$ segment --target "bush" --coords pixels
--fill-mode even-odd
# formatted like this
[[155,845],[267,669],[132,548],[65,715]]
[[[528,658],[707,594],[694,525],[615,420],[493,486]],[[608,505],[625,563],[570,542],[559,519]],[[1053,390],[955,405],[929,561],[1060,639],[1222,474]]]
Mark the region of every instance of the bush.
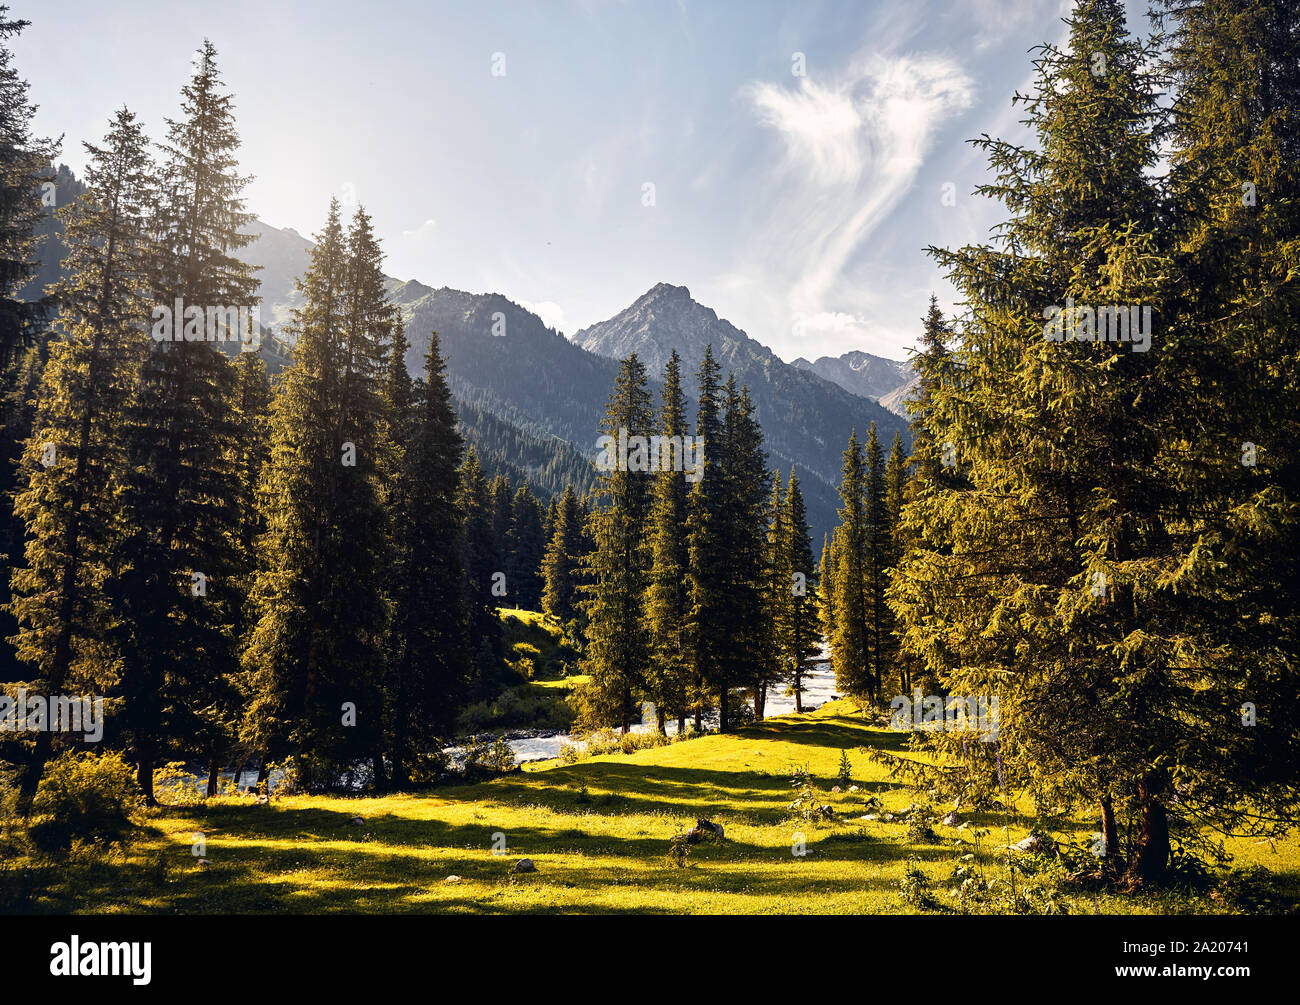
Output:
[[42,850],[67,850],[75,839],[112,842],[124,839],[134,826],[130,815],[141,805],[142,795],[136,783],[133,770],[118,753],[100,755],[89,752],[78,753],[69,751],[50,762],[47,766],[33,805],[34,811],[45,818],[31,828],[32,839]]
[[846,790],[852,784],[851,765],[847,750],[841,750],[837,780],[838,784]]
[[485,772],[492,773],[505,773],[515,769],[515,755],[508,742],[502,737],[498,737],[492,743],[472,737],[470,743],[466,746],[464,767],[467,775],[473,775]]
[[913,907],[923,910],[934,909],[936,903],[930,891],[930,882],[925,873],[921,871],[913,859],[907,859],[904,876],[900,883],[900,895],[903,902]]

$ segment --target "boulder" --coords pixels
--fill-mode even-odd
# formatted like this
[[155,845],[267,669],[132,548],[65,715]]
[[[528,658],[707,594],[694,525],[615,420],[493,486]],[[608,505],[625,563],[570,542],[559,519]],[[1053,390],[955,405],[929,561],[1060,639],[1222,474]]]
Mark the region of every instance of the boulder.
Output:
[[516,862],[510,871],[513,874],[535,873],[537,870],[532,860],[525,858]]
[[685,834],[686,843],[695,844],[706,837],[719,841],[724,839],[724,831],[723,826],[703,818],[697,818],[696,826]]
[[1014,846],[1018,851],[1049,854],[1055,851],[1056,844],[1050,837],[1036,833],[1032,833]]

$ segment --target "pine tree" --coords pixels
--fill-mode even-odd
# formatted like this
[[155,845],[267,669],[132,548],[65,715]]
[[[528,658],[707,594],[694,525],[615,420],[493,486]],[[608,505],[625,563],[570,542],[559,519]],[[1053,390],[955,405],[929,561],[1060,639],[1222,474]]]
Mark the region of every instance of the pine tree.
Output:
[[876,695],[871,666],[871,640],[870,605],[867,590],[869,530],[865,499],[865,474],[862,450],[854,430],[844,453],[840,491],[839,525],[832,540],[834,561],[830,570],[830,605],[833,612],[829,641],[837,688],[846,693],[875,701]]
[[814,562],[804,500],[792,466],[785,496],[784,530],[786,537],[783,545],[784,567],[789,573],[789,589],[791,596],[791,607],[783,653],[788,662],[792,693],[795,697],[796,711],[802,712],[803,680],[806,664],[819,653],[819,633],[817,599],[826,557],[823,554],[823,568],[818,571]]
[[795,678],[796,662],[792,647],[794,630],[793,621],[796,596],[794,574],[789,550],[791,543],[789,530],[786,522],[789,516],[780,473],[776,470],[772,477],[772,487],[767,509],[769,518],[766,541],[767,549],[766,557],[765,617],[772,640],[774,665],[773,682]]
[[937,736],[968,793],[999,782],[1030,785],[1041,800],[1098,806],[1109,853],[1117,853],[1115,814],[1129,809],[1143,817],[1132,863],[1133,875],[1151,878],[1163,871],[1169,852],[1167,821],[1170,752],[1182,760],[1200,743],[1174,723],[1202,715],[1204,663],[1216,661],[1191,630],[1187,552],[1170,532],[1181,492],[1161,456],[1187,435],[1176,431],[1183,392],[1174,330],[1146,322],[1146,352],[1116,340],[1071,338],[1075,320],[1093,335],[1100,319],[1071,305],[1148,305],[1154,318],[1167,320],[1171,271],[1165,208],[1152,175],[1162,128],[1150,48],[1129,37],[1118,0],[1087,0],[1076,5],[1066,47],[1043,46],[1026,108],[1037,145],[1031,149],[987,138],[980,141],[998,177],[982,191],[1003,201],[1011,212],[997,246],[933,252],[971,305],[949,363],[952,379],[929,401],[926,428],[936,441],[957,444],[964,483],[921,492],[905,509],[904,530],[916,544],[902,564],[893,595],[909,651],[953,694],[999,696],[1002,726],[997,744],[964,744],[959,733]]
[[829,648],[836,621],[834,605],[834,573],[836,558],[834,533],[828,538],[825,534],[819,560],[818,577],[819,588],[818,595],[818,624],[824,644]]
[[[138,390],[124,426],[129,445],[128,479],[123,493],[126,531],[110,592],[120,617],[119,643],[123,656],[121,721],[134,754],[141,787],[152,804],[152,767],[163,754],[208,756],[222,738],[233,697],[240,560],[233,535],[239,486],[234,454],[225,435],[234,400],[234,370],[226,354],[204,336],[234,337],[208,320],[208,309],[256,304],[254,270],[234,255],[252,239],[241,231],[252,219],[239,194],[247,180],[235,172],[238,143],[230,94],[223,92],[212,45],[205,42],[190,82],[182,90],[182,119],[169,121],[161,172],[162,194],[150,224],[159,250],[151,265],[155,341],[143,365]],[[158,310],[173,312],[179,301],[184,310],[172,319],[171,342]]]
[[[901,435],[896,433],[886,462],[884,474],[885,491],[884,500],[884,515],[886,544],[885,561],[891,580],[907,549],[906,537],[901,524],[902,509],[908,492],[908,474]],[[885,605],[884,614],[889,626],[888,650],[885,655],[887,668],[891,665],[897,671],[901,695],[910,695],[911,684],[909,666],[897,642],[896,623],[892,609]]]
[[888,673],[893,666],[896,647],[893,632],[893,616],[885,601],[889,569],[892,563],[893,531],[888,508],[885,463],[873,421],[870,428],[865,451],[864,514],[866,522],[865,593],[868,612],[870,662],[871,666],[871,694],[880,697]]
[[559,508],[559,499],[558,495],[552,495],[546,507],[542,526],[544,549],[549,546],[556,527]]
[[586,729],[617,722],[626,734],[635,711],[634,698],[646,692],[650,660],[650,644],[645,620],[644,591],[652,560],[647,540],[653,486],[646,451],[632,446],[632,437],[648,438],[653,433],[653,409],[646,383],[646,370],[634,353],[622,362],[606,410],[601,434],[609,438],[607,450],[618,454],[629,443],[626,465],[621,462],[607,466],[600,481],[602,505],[592,513],[591,522],[595,548],[588,563],[590,580],[582,589],[587,617],[584,669],[590,678],[575,695],[580,725]]
[[948,347],[952,333],[938,305],[937,297],[931,294],[927,315],[922,320],[920,349],[911,360],[917,383],[916,392],[907,403],[913,452],[908,461],[917,474],[913,491],[924,483],[938,483],[955,461],[956,445],[949,442],[935,442],[929,427],[929,419],[935,407],[934,400],[953,382],[952,361]]
[[553,530],[543,561],[545,584],[542,601],[544,611],[564,626],[578,618],[577,591],[579,568],[585,554],[584,534],[582,525],[583,517],[581,505],[571,485],[567,485],[558,506]]
[[[18,301],[15,297],[36,272],[36,225],[45,216],[44,196],[52,190],[51,161],[58,151],[57,143],[31,136],[31,121],[36,109],[28,101],[29,85],[14,68],[7,40],[21,33],[31,22],[7,19],[8,6],[0,6],[0,404],[13,386],[16,363],[29,347],[36,332],[45,327],[49,301],[29,304]],[[2,444],[3,453],[8,453],[8,444]],[[0,430],[5,418],[0,414]]]
[[[690,556],[687,529],[689,497],[689,484],[683,471],[661,470],[656,477],[651,517],[652,531],[652,564],[646,600],[646,609],[653,656],[648,691],[656,706],[659,730],[663,731],[667,711],[671,709],[677,713],[679,729],[683,728],[689,701],[689,674],[686,659],[686,641],[689,595],[688,575]],[[686,400],[681,383],[680,359],[674,349],[666,363],[658,430],[667,438],[687,436]]]
[[[383,505],[382,382],[386,353],[397,328],[396,314],[384,297],[380,255],[364,211],[359,209],[346,236],[334,200],[326,223],[313,249],[309,270],[300,283],[304,305],[294,311],[291,332],[295,343],[292,366],[283,374],[273,413],[273,445],[262,493],[268,530],[263,565],[255,592],[260,617],[245,655],[253,696],[244,727],[245,740],[268,753],[288,753],[302,788],[328,786],[363,761],[377,762],[381,733],[382,644],[388,625],[384,586],[387,577],[389,530]],[[377,785],[384,781],[375,762]]]
[[[145,137],[129,110],[116,113],[102,146],[87,145],[86,195],[60,211],[68,254],[64,264],[67,276],[55,289],[61,308],[56,324],[64,336],[54,343],[37,391],[35,424],[21,463],[27,486],[16,499],[15,516],[26,524],[26,565],[13,573],[16,656],[32,666],[40,676],[39,694],[60,695],[69,687],[103,695],[113,684],[112,611],[107,607],[104,585],[115,564],[114,546],[121,532],[116,500],[127,458],[121,430],[146,342],[142,333],[149,311],[144,296],[151,248],[145,229],[153,170]],[[52,749],[53,732],[39,732],[20,786],[20,807],[27,812]]]
[[[462,448],[437,334],[432,333],[423,378],[412,390],[409,421],[399,424],[408,434],[392,512],[394,526],[393,613],[385,687],[387,738],[393,784],[400,789],[410,783],[412,766],[451,733],[457,705],[469,675],[469,640],[460,553],[461,513],[457,498],[457,475]],[[393,358],[405,358],[405,338],[396,341]],[[395,376],[389,384],[401,384]]]
[[756,718],[762,717],[767,685],[776,671],[771,627],[764,618],[768,571],[766,565],[768,478],[761,429],[753,416],[753,406],[746,388],[737,389],[734,376],[729,376],[725,392],[726,409],[723,436],[723,455],[720,466],[724,488],[722,519],[724,548],[728,556],[724,573],[729,601],[716,625],[724,641],[714,686],[719,696],[720,730],[728,730],[728,692],[733,688],[747,688],[753,691]]
[[696,729],[700,729],[709,694],[721,673],[723,639],[720,628],[726,617],[729,600],[726,566],[729,559],[724,521],[726,490],[722,464],[726,448],[723,432],[719,379],[720,371],[709,344],[698,370],[698,404],[695,434],[704,447],[703,474],[690,490],[688,514],[689,562],[689,609],[686,640]]
[[[1300,720],[1295,701],[1294,655],[1300,648],[1295,584],[1300,580],[1300,477],[1296,449],[1300,420],[1300,336],[1293,321],[1300,307],[1300,207],[1293,195],[1300,187],[1300,9],[1284,0],[1196,0],[1178,5],[1161,2],[1157,25],[1172,29],[1162,70],[1174,86],[1169,147],[1175,277],[1165,311],[1177,372],[1161,374],[1170,428],[1161,431],[1161,470],[1176,477],[1170,496],[1196,501],[1167,513],[1162,527],[1177,543],[1168,565],[1178,570],[1178,626],[1199,648],[1180,641],[1189,665],[1171,676],[1178,725],[1154,740],[1179,751],[1177,760],[1147,776],[1132,879],[1158,878],[1164,864],[1164,814],[1193,817],[1225,833],[1277,834],[1279,818],[1294,817],[1298,793],[1295,765],[1300,762]],[[1246,703],[1263,711],[1251,726],[1214,711]]]
[[513,523],[512,503],[513,493],[509,478],[503,475],[498,475],[492,479],[489,488],[491,515],[491,532],[500,564],[494,572],[504,575],[505,593],[495,597],[498,606],[518,606],[518,589],[509,574],[511,562],[510,547],[510,533]]
[[510,558],[508,576],[515,605],[528,610],[540,610],[543,583],[541,570],[546,541],[543,535],[542,513],[539,503],[526,483],[520,485],[511,502],[512,523],[508,539]]
[[[501,626],[497,611],[500,596],[494,596],[493,589],[501,580],[493,578],[502,570],[502,562],[492,528],[492,498],[490,486],[482,470],[475,451],[471,446],[460,467],[458,479],[458,503],[462,524],[461,555],[465,572],[464,591],[469,628],[470,648],[476,655],[476,670],[480,675],[500,658],[502,643]],[[486,666],[483,657],[485,651],[491,656]]]

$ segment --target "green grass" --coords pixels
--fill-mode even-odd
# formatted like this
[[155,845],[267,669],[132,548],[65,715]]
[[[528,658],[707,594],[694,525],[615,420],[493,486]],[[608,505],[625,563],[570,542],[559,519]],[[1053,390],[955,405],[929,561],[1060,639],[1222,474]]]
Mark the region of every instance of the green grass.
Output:
[[[932,880],[939,902],[950,904],[945,880],[965,848],[951,845],[968,833],[937,825],[937,842],[909,845],[906,825],[852,820],[796,825],[785,820],[791,768],[807,764],[822,795],[841,814],[860,815],[862,799],[875,796],[887,812],[904,810],[915,794],[893,781],[858,748],[901,748],[902,735],[871,728],[850,704],[839,700],[803,717],[781,717],[726,736],[713,735],[626,755],[600,756],[565,767],[547,761],[487,783],[379,798],[289,797],[263,806],[235,799],[148,812],[140,839],[125,852],[75,855],[69,863],[13,862],[8,881],[0,870],[0,888],[26,876],[26,910],[69,912],[553,912],[902,913],[915,911],[898,892],[909,859]],[[1213,912],[1231,908],[1225,901],[1168,892],[1159,895],[1065,894],[1064,901],[1074,913]],[[1274,846],[1243,840],[1230,845],[1239,865],[1261,864],[1272,872],[1275,895],[1292,903],[1300,890],[1300,848],[1294,835]],[[1005,873],[1003,843],[1027,834],[1032,820],[987,812],[972,822],[991,828],[978,861],[990,877]],[[685,868],[668,859],[669,839],[692,825],[697,816],[723,823],[727,841],[693,847]],[[858,793],[831,794],[842,748],[849,750]],[[199,866],[191,852],[195,831],[205,834],[208,866]],[[509,867],[522,856],[534,860],[537,874],[510,877]],[[1081,841],[1094,826],[1079,820],[1056,833]],[[808,856],[792,855],[794,832],[804,832]],[[492,854],[496,832],[504,833],[507,855]]]
[[[461,711],[456,724],[456,734],[462,736],[526,728],[568,731],[573,721],[573,712],[566,700],[582,678],[565,675],[576,668],[578,652],[564,643],[560,626],[542,613],[519,609],[504,609],[499,612],[502,621],[505,661],[480,694]],[[526,680],[523,671],[525,660],[532,662],[532,677]]]

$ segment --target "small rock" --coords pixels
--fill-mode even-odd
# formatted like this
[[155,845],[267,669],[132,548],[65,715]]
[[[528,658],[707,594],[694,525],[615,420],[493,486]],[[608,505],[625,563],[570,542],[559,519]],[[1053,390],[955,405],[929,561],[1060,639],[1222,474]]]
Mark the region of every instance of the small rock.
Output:
[[961,856],[961,861],[971,861],[975,857],[973,853],[969,853]]
[[516,862],[510,871],[513,874],[533,873],[537,871],[535,865],[530,859],[525,858]]
[[724,839],[724,830],[722,825],[701,818],[697,818],[696,826],[684,834],[688,844],[695,844],[707,836],[719,840]]
[[886,813],[881,818],[883,822],[890,823],[896,822],[897,818],[894,814],[890,813]]
[[256,797],[256,803],[260,805],[264,805],[269,802],[269,798],[266,794],[261,794]]
[[955,827],[959,825],[960,821],[959,816],[955,810],[951,811],[942,818],[941,822],[944,826]]
[[443,881],[445,883],[459,883],[463,881],[461,876],[452,874],[447,876]]
[[880,818],[876,814],[867,814],[857,818],[864,821],[874,821]]
[[848,789],[849,793],[855,793],[860,791],[860,787],[857,785],[850,785]]
[[196,863],[198,867],[203,868],[207,868],[210,864],[208,859],[204,858],[199,858]]
[[1031,834],[1013,846],[1018,850],[1033,853],[1045,853],[1049,854],[1055,850],[1055,842],[1049,837],[1037,834]]
[[840,793],[843,791],[839,785],[831,787],[830,793]]
[[365,819],[359,816],[355,816],[351,819],[350,823],[354,825],[365,825]]

